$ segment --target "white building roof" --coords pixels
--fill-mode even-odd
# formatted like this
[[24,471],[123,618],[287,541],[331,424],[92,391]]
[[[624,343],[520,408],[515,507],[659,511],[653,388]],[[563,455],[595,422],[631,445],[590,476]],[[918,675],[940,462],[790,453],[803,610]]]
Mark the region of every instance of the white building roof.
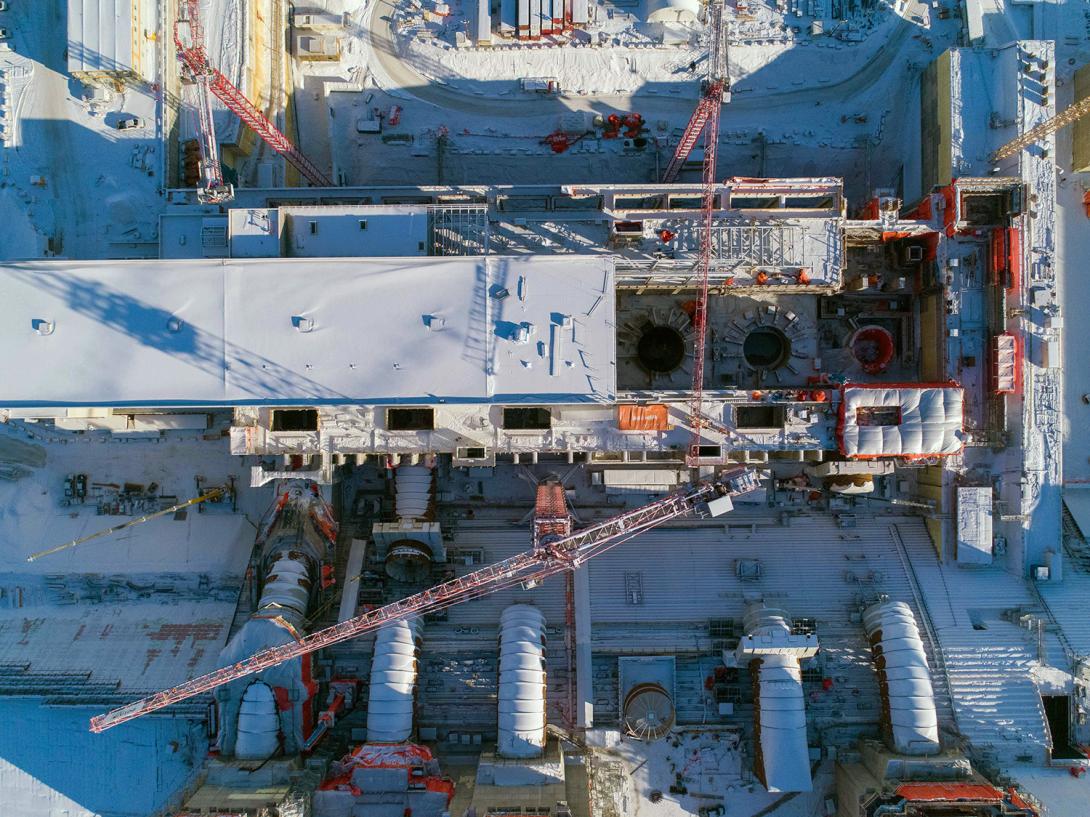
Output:
[[136,19],[140,4],[130,0],[68,0],[68,73],[87,72],[123,72],[137,70],[134,55],[134,47]]
[[442,402],[596,402],[612,400],[615,392],[614,290],[612,260],[603,257],[511,257],[507,258],[322,259],[30,262],[0,266],[7,317],[0,335],[7,351],[0,368],[0,407],[309,404],[432,404]]
[[871,385],[845,385],[842,390],[837,433],[841,453],[849,457],[865,458],[882,457],[901,457],[914,458],[958,454],[963,448],[963,389],[959,386],[945,385],[933,386],[889,385],[875,384]]

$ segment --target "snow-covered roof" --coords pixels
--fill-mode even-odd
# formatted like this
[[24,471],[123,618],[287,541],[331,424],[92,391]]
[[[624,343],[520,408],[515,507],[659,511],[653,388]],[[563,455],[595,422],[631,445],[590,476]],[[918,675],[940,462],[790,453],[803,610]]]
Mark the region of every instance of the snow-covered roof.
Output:
[[868,608],[864,614],[864,627],[872,642],[893,748],[900,753],[914,755],[934,754],[940,750],[937,715],[930,672],[923,644],[912,609],[903,602],[886,602]]
[[31,262],[0,265],[0,284],[8,311],[0,335],[7,352],[0,367],[0,405],[8,407],[311,404],[602,402],[615,397],[615,363],[613,267],[608,257],[513,257],[509,258],[317,259]]
[[[324,207],[238,208],[228,211],[230,256],[234,258],[274,258],[283,256],[320,258],[343,257],[363,258],[425,256],[429,253],[428,210],[423,206],[372,207]],[[206,255],[195,243],[186,257]]]
[[68,71],[73,74],[81,72],[127,72],[136,70],[134,55],[134,34],[136,7],[142,5],[131,0],[68,0]]
[[842,390],[837,435],[841,453],[852,458],[897,457],[914,458],[958,454],[963,448],[963,389],[954,385],[931,385],[871,384],[867,385],[845,385]]

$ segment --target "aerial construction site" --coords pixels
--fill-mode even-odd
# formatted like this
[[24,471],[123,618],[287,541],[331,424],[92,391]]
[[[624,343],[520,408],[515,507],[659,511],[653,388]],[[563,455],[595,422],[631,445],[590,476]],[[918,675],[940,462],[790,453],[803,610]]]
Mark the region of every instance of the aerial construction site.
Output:
[[1080,320],[1090,294],[1090,5],[1070,0],[0,0],[0,773],[0,817],[1087,817],[1090,806],[1090,333]]

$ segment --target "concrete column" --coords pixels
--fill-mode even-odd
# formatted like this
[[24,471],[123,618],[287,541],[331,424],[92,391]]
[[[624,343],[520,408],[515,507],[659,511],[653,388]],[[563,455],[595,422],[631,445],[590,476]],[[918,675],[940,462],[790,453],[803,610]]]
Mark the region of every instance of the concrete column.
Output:
[[578,728],[585,729],[593,727],[593,675],[591,641],[591,614],[589,568],[584,565],[574,571],[575,620],[576,628],[576,677],[577,675],[575,721]]

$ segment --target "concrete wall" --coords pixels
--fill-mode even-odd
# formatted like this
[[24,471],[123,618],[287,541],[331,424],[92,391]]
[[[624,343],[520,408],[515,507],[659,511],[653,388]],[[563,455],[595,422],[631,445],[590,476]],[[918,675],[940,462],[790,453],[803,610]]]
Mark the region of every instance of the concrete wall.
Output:
[[946,51],[924,69],[921,75],[921,190],[926,193],[936,186],[948,184],[951,180],[952,164],[951,131],[951,51]]
[[[1072,162],[1073,170],[1080,172],[1090,172],[1090,117],[1085,116],[1073,123],[1073,151]],[[1090,63],[1076,70],[1074,77],[1074,103],[1090,97]]]
[[941,465],[928,466],[920,470],[918,476],[917,493],[920,498],[935,501],[935,514],[923,517],[926,528],[938,555],[942,560],[944,549],[944,525],[939,517],[944,513],[943,502],[943,466]]

